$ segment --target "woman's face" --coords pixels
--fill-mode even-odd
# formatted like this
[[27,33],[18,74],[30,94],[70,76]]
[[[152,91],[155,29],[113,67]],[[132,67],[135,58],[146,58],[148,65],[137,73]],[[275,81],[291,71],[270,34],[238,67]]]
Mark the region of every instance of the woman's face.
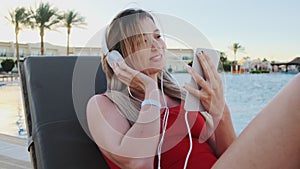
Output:
[[165,55],[166,45],[160,34],[160,32],[156,25],[154,24],[153,20],[148,17],[145,18],[140,21],[141,29],[143,36],[138,40],[137,45],[137,49],[129,58],[133,68],[139,71],[141,71],[147,74],[151,74],[159,72],[162,68],[163,70],[165,66]]

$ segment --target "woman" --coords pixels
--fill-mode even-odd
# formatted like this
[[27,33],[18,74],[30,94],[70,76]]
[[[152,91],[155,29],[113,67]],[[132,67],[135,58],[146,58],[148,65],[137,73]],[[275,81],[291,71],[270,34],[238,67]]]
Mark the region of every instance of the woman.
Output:
[[[154,21],[151,15],[145,11],[128,9],[124,11],[117,16],[109,27],[107,33],[107,46],[110,51],[115,50],[121,54],[125,61],[116,63],[110,67],[107,62],[107,55],[103,57],[103,66],[104,70],[107,74],[108,83],[108,91],[103,95],[93,97],[89,102],[88,113],[89,128],[94,139],[112,167],[116,165],[121,168],[156,168],[157,165],[163,168],[183,168],[189,147],[189,139],[184,117],[183,103],[182,99],[185,95],[168,74],[164,71],[165,67],[165,54],[166,46]],[[211,110],[210,112],[216,120],[222,119],[219,126],[216,130],[214,136],[210,139],[203,143],[199,143],[200,132],[206,120],[197,112],[189,113],[189,124],[194,124],[191,128],[193,139],[193,150],[188,161],[188,168],[210,168],[216,160],[227,148],[231,144],[235,137],[228,109],[224,109],[224,97],[220,77],[212,75],[210,71],[204,71],[211,81],[217,81],[220,83],[209,83],[203,87],[202,94],[207,96],[202,102],[207,110]],[[162,107],[149,104],[142,105],[142,101],[138,100],[153,100],[158,102]],[[160,135],[160,130],[166,126],[167,128],[164,137]],[[209,66],[208,60],[202,59],[204,65]],[[207,57],[203,54],[199,54],[199,58]],[[192,90],[190,87],[186,86],[186,90]],[[214,109],[210,108],[213,101]],[[164,122],[170,124],[164,126]],[[169,119],[163,121],[164,117]],[[216,88],[213,93],[212,88]]]
[[[266,137],[267,133],[262,132],[263,129],[273,129],[281,117],[285,117],[284,112],[289,111],[292,115],[286,119],[295,120],[300,118],[294,111],[300,106],[286,102],[283,107],[285,111],[278,109],[278,99],[271,102],[237,140],[233,128],[228,107],[225,102],[221,80],[206,54],[202,52],[197,54],[199,60],[204,69],[205,80],[190,67],[186,68],[202,89],[197,90],[187,85],[183,86],[186,90],[200,99],[205,109],[211,116],[217,127],[207,140],[200,141],[202,129],[206,129],[205,123],[207,119],[198,112],[189,112],[185,115],[184,104],[185,93],[174,82],[170,75],[165,70],[165,54],[166,46],[151,15],[143,10],[127,9],[116,16],[107,29],[105,36],[109,52],[105,52],[102,61],[103,68],[107,75],[108,87],[106,94],[93,96],[88,103],[87,114],[89,128],[95,142],[96,142],[111,168],[179,168],[237,168],[265,168],[280,164],[273,162],[267,165],[263,162],[274,157],[272,152],[257,159],[256,154],[267,152],[274,148],[279,143],[286,143],[287,140],[283,141],[276,137],[284,133],[286,137],[292,141],[296,150],[292,150],[291,145],[285,145],[284,149],[277,148],[279,152],[295,156],[291,157],[278,156],[283,158],[277,161],[283,162],[289,158],[293,158],[289,167],[299,166],[299,162],[293,160],[299,156],[299,134],[294,131],[288,134],[280,130],[272,131],[273,135]],[[108,65],[108,56],[117,51],[123,59]],[[290,93],[294,90],[300,95],[299,89],[294,87],[299,81],[299,77],[289,84],[290,88],[283,91]],[[299,128],[297,123],[288,124],[281,119],[280,125]],[[265,122],[269,115],[271,110],[272,116],[269,122]],[[281,92],[281,97],[286,98],[287,94]],[[253,142],[252,136],[258,136]],[[221,155],[221,158],[215,163]]]

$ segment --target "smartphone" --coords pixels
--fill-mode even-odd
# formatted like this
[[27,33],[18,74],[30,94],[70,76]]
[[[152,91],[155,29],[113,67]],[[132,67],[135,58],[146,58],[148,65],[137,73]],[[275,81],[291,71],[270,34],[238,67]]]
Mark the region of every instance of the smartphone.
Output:
[[[196,54],[202,51],[207,55],[209,56],[216,70],[218,67],[218,66],[220,58],[220,52],[216,50],[212,49],[201,48],[197,48],[194,53],[193,63],[192,66],[194,70],[198,73],[205,79],[201,65]],[[184,107],[186,111],[198,111],[203,112],[201,111],[206,111],[203,107],[203,106],[200,100],[196,97],[188,92],[186,96],[185,103]],[[191,75],[190,81],[187,83],[191,86],[199,90],[202,88],[195,82]]]

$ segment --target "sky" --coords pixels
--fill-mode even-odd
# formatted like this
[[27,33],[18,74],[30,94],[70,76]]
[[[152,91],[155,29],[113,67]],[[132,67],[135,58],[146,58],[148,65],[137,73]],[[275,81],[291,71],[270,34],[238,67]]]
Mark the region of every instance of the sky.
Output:
[[[237,59],[248,56],[252,59],[265,58],[271,61],[289,61],[296,57],[300,57],[300,12],[299,8],[300,4],[300,0],[264,0],[179,0],[150,0],[152,1],[138,0],[134,1],[130,0],[49,0],[1,0],[0,13],[0,41],[9,42],[14,40],[14,29],[5,18],[10,10],[20,6],[36,8],[40,2],[49,2],[52,6],[57,8],[62,11],[73,10],[78,12],[86,18],[87,25],[84,29],[72,28],[70,47],[85,46],[93,36],[113,19],[116,14],[125,9],[131,7],[136,7],[177,17],[194,26],[205,36],[212,45],[214,49],[225,52],[229,60],[233,60],[233,52],[231,48],[233,43],[238,43],[243,46],[243,50],[238,52]],[[44,38],[45,42],[57,45],[66,46],[67,33],[65,28],[58,28],[54,31],[47,31]],[[23,29],[19,35],[19,43],[35,43],[40,42],[39,32],[37,30]],[[178,44],[167,41],[168,47],[172,48],[181,47]],[[195,36],[189,35],[189,31],[185,31],[187,36]],[[175,24],[174,29],[177,29]]]

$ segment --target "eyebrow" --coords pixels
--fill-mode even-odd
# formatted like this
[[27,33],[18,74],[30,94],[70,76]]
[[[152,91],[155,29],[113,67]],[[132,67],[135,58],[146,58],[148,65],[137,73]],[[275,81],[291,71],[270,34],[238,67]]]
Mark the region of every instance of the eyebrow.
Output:
[[156,29],[152,32],[159,32],[161,30],[158,29]]
[[[157,32],[161,32],[160,31],[158,28],[154,30],[153,33]],[[144,35],[149,34],[149,33],[141,33]],[[151,34],[152,33],[150,33],[150,34]]]

